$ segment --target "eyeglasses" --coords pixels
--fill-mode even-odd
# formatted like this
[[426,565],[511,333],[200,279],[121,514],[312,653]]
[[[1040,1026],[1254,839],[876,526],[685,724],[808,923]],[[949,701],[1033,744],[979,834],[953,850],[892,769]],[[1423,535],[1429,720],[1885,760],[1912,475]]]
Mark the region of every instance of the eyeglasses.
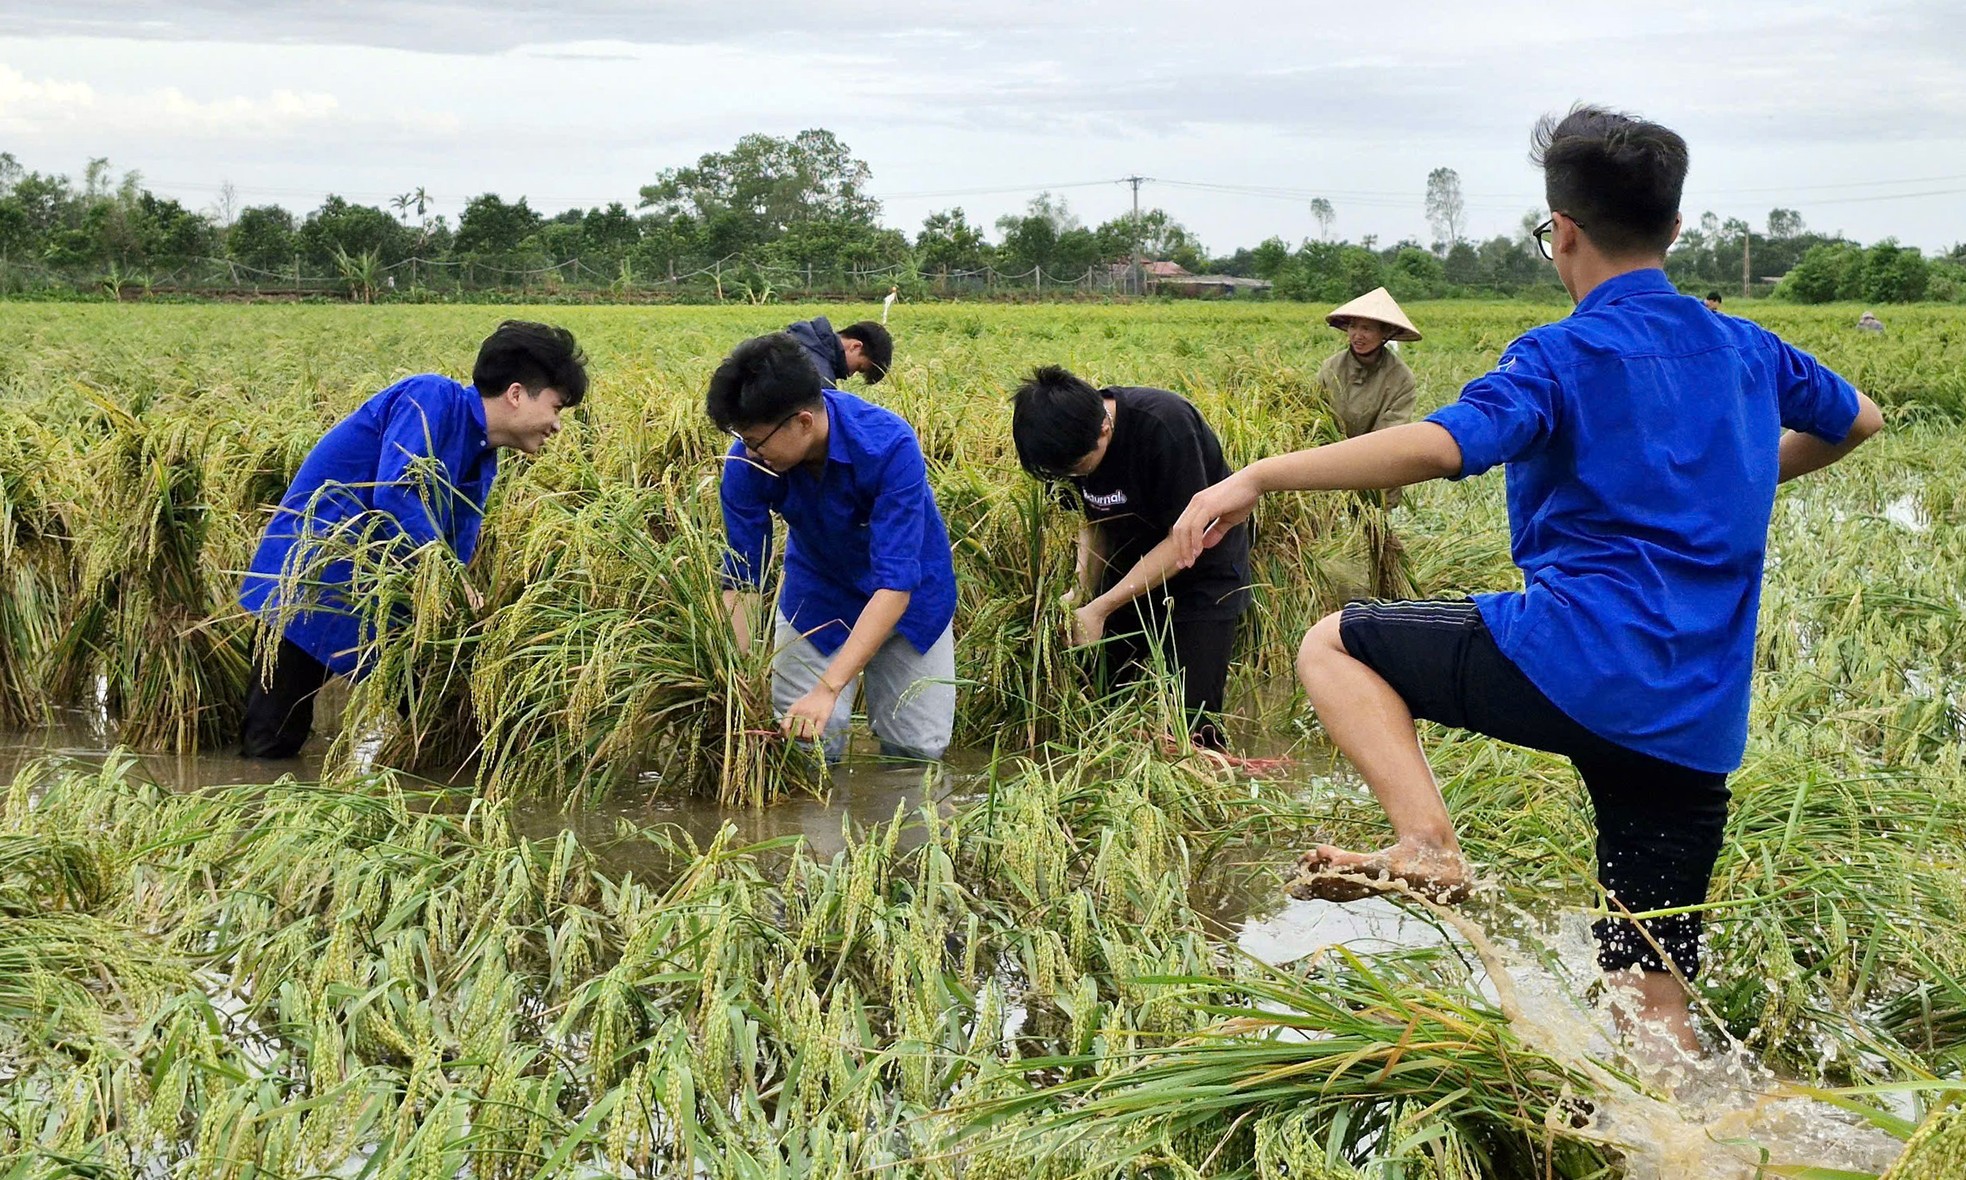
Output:
[[1586,227],[1565,211],[1553,210],[1553,215],[1534,229],[1533,233],[1541,256],[1547,260],[1553,260],[1554,254],[1550,237],[1555,227],[1555,214],[1560,213],[1580,229]]
[[801,412],[796,410],[777,423],[764,437],[753,442],[744,438],[742,434],[734,430],[728,432],[735,439],[748,451],[754,454],[759,453],[773,436]]

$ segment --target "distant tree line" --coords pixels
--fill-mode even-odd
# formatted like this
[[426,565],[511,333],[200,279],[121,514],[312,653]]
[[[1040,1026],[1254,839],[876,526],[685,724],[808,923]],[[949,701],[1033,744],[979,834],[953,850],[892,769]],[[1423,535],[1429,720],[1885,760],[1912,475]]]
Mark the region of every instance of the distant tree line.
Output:
[[[914,292],[1130,290],[1141,280],[1137,260],[1175,263],[1190,272],[1268,279],[1277,298],[1336,302],[1382,284],[1403,298],[1536,293],[1557,298],[1556,278],[1531,236],[1541,211],[1526,213],[1516,233],[1465,241],[1465,206],[1452,168],[1429,174],[1424,205],[1433,241],[1332,241],[1335,208],[1327,198],[1309,203],[1320,237],[1293,245],[1278,237],[1216,256],[1166,210],[1151,208],[1088,227],[1056,195],[1045,192],[985,230],[957,206],[928,215],[914,237],[880,223],[880,204],[867,193],[872,171],[830,132],[810,129],[787,139],[757,134],[654,177],[634,202],[547,214],[490,192],[469,200],[453,225],[420,187],[373,206],[331,195],[304,216],[274,204],[238,207],[228,186],[210,208],[195,210],[149,191],[136,171],[117,176],[103,158],[89,161],[80,179],[26,170],[10,153],[0,153],[0,292],[73,291],[328,291],[364,299],[519,289],[627,293],[662,289],[758,300],[792,292],[862,292],[896,284]],[[1669,257],[1668,274],[1683,287],[1768,292],[1770,276],[1784,276],[1775,293],[1803,301],[1850,299],[1874,302],[1966,298],[1966,243],[1935,259],[1890,241],[1869,246],[1807,231],[1795,211],[1777,208],[1762,230],[1708,213],[1685,230]]]

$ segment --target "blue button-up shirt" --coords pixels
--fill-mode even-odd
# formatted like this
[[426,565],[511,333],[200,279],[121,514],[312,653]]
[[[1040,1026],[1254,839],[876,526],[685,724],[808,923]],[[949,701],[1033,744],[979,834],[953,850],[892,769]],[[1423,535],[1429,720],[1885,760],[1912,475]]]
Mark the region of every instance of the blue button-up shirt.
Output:
[[1466,385],[1457,401],[1431,415],[1459,444],[1465,478],[1506,462],[1512,556],[1526,579],[1523,591],[1475,596],[1498,646],[1558,707],[1596,734],[1626,747],[1698,771],[1731,772],[1744,753],[1758,606],[1767,534],[1777,482],[1779,437],[1784,426],[1840,443],[1860,409],[1851,384],[1752,322],[1707,311],[1698,299],[1677,294],[1660,270],[1648,269],[1618,276],[1594,288],[1566,319],[1533,329],[1511,344],[1494,370]]
[[286,621],[284,636],[339,675],[359,675],[358,649],[364,634],[347,589],[354,576],[350,559],[323,560],[321,539],[345,545],[367,538],[396,536],[412,547],[440,540],[468,563],[478,543],[486,502],[497,472],[497,451],[489,444],[483,402],[475,390],[438,374],[405,378],[377,394],[325,434],[307,456],[264,533],[242,586],[241,605],[277,626],[282,606],[280,583],[283,572],[296,579],[289,586],[306,595],[306,605]]
[[829,423],[826,462],[818,474],[801,466],[778,475],[747,459],[741,443],[733,445],[724,463],[721,498],[728,547],[723,570],[726,588],[759,590],[771,555],[771,512],[787,521],[785,569],[778,605],[780,612],[826,656],[837,651],[877,589],[908,591],[912,597],[895,630],[924,654],[951,625],[957,598],[949,539],[927,479],[919,443],[911,427],[894,412],[831,388],[823,393]]

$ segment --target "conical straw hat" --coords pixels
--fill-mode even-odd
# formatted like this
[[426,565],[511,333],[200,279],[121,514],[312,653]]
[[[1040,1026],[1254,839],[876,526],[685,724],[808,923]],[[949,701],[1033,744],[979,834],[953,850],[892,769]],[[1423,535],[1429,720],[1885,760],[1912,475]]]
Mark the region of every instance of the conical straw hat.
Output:
[[1328,325],[1341,328],[1350,318],[1362,318],[1377,321],[1395,329],[1389,339],[1397,341],[1420,341],[1423,337],[1410,321],[1386,288],[1382,286],[1362,295],[1330,312],[1326,318]]

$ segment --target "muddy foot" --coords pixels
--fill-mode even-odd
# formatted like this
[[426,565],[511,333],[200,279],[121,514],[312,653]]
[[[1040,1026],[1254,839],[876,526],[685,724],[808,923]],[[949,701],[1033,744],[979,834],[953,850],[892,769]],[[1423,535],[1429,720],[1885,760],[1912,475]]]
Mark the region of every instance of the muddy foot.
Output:
[[1302,855],[1297,862],[1298,876],[1285,887],[1291,896],[1301,899],[1319,899],[1343,902],[1383,893],[1409,891],[1427,900],[1443,904],[1457,903],[1468,896],[1472,877],[1468,864],[1457,852],[1397,844],[1377,852],[1362,854],[1322,844]]

